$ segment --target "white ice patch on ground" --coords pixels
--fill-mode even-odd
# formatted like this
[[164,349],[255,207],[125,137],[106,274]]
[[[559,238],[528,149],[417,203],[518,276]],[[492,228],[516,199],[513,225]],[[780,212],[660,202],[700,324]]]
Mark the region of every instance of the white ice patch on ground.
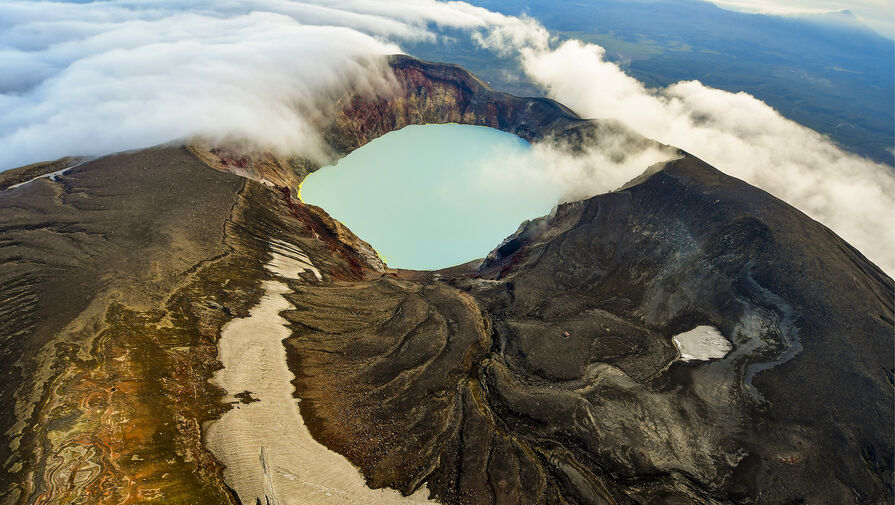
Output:
[[[234,319],[223,327],[218,345],[218,358],[224,366],[211,380],[228,392],[227,401],[236,401],[235,395],[248,390],[254,402],[237,405],[207,427],[205,442],[210,451],[225,465],[224,479],[245,504],[254,504],[259,497],[263,503],[279,505],[344,504],[364,504],[379,505],[429,503],[425,486],[408,498],[391,489],[372,490],[366,486],[363,476],[348,460],[315,441],[303,422],[291,382],[295,377],[288,368],[283,340],[291,335],[287,320],[279,316],[282,311],[294,308],[283,295],[290,291],[285,282],[267,281],[263,283],[265,294],[247,317]],[[319,280],[320,274],[302,250],[284,242],[276,241],[273,260],[264,266],[272,272],[293,278],[305,270],[313,272]]]
[[715,328],[711,326],[698,326],[691,330],[677,335],[672,338],[675,345],[681,353],[680,359],[684,361],[703,361],[725,357],[732,349],[732,344]]
[[38,176],[26,181],[9,186],[6,190],[11,190],[25,185],[42,178],[47,178],[55,182],[58,176],[63,175],[70,170],[79,166],[87,162],[83,161],[78,163],[56,171]]
[[299,274],[305,271],[309,271],[313,273],[319,281],[323,279],[318,269],[314,267],[309,258],[302,250],[295,246],[284,241],[273,239],[269,243],[271,250],[272,260],[265,265],[268,270],[274,273],[284,277],[293,279],[298,278]]

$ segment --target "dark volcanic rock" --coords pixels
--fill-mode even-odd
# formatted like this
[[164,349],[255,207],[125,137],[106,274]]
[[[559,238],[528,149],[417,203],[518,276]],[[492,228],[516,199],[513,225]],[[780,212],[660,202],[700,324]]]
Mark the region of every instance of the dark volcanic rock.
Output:
[[[891,497],[892,447],[892,280],[827,229],[782,202],[687,156],[628,189],[561,206],[555,216],[534,222],[492,255],[479,276],[446,277],[429,283],[377,281],[377,287],[348,287],[374,314],[357,316],[358,299],[350,301],[330,288],[310,287],[295,294],[297,332],[290,345],[300,393],[317,435],[360,465],[375,486],[390,485],[409,492],[423,480],[446,503],[748,503],[884,503]],[[734,342],[734,350],[724,359],[695,365],[679,362],[670,336],[702,324],[715,325]],[[426,301],[419,293],[439,293],[448,298],[447,283],[475,298],[461,315]],[[473,328],[478,320],[487,331],[479,338]]]
[[[294,334],[285,343],[303,417],[315,438],[357,464],[373,487],[391,486],[408,494],[423,485],[446,504],[809,503],[891,503],[893,498],[893,281],[834,233],[777,199],[688,156],[651,169],[619,191],[559,206],[553,214],[525,223],[482,263],[434,272],[394,271],[383,266],[367,244],[321,210],[294,200],[295,186],[314,166],[305,160],[280,160],[268,155],[251,157],[193,147],[153,149],[107,157],[78,166],[55,180],[44,178],[0,193],[0,340],[2,428],[0,491],[1,503],[108,502],[157,499],[169,503],[238,503],[223,481],[222,466],[202,444],[204,425],[230,407],[219,402],[224,393],[207,382],[217,365],[216,343],[225,322],[246,317],[262,296],[274,243],[303,256],[320,272],[289,281],[287,318]],[[341,154],[405,124],[456,122],[493,126],[530,139],[553,139],[574,147],[621,134],[633,148],[651,143],[614,122],[583,120],[557,102],[498,94],[458,67],[396,57],[391,60],[399,90],[380,99],[346,96],[325,132]],[[710,361],[683,362],[671,337],[700,325],[712,325],[733,343],[730,354]],[[246,409],[258,403],[255,389],[232,392]],[[15,179],[51,172],[48,165],[22,171]]]
[[[617,446],[645,447],[661,472],[683,472],[720,500],[760,496],[766,503],[813,502],[884,502],[890,494],[892,463],[892,386],[888,378],[892,365],[892,280],[830,231],[784,203],[688,156],[629,189],[561,207],[542,235],[531,236],[520,251],[497,262],[511,264],[498,285],[472,289],[502,323],[505,359],[524,373],[554,382],[562,363],[608,362],[653,391],[662,391],[690,422],[680,423],[670,411],[653,410],[637,423],[648,427],[649,433],[636,433]],[[533,332],[524,325],[573,327],[584,314],[597,313],[580,339],[599,342],[605,338],[596,327],[604,311],[632,324],[649,336],[642,344],[633,331],[627,340],[630,352],[620,357],[594,352],[585,360],[581,349],[569,350],[549,341],[550,332]],[[671,335],[699,324],[713,324],[732,339],[736,349],[724,359],[695,367],[676,365],[667,370],[656,360]],[[661,425],[682,430],[677,447],[663,439]],[[821,463],[825,457],[836,459],[834,466]],[[603,398],[594,416],[607,408]],[[637,466],[621,457],[624,467]],[[607,335],[626,332],[610,328]]]

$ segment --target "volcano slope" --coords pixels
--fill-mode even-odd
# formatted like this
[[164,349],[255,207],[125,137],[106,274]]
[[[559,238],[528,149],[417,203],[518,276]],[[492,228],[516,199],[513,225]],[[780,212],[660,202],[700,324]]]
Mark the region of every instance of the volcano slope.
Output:
[[[284,342],[302,417],[314,438],[358,465],[371,487],[391,487],[408,495],[424,486],[440,503],[669,503],[891,503],[893,499],[893,280],[832,232],[776,198],[724,174],[684,152],[614,192],[562,205],[552,215],[525,223],[480,263],[434,272],[396,271],[382,264],[369,246],[322,210],[295,200],[296,186],[314,166],[305,160],[239,156],[193,146],[154,148],[81,163],[62,174],[13,185],[60,168],[52,163],[4,173],[0,195],[0,342],[2,427],[0,503],[294,503],[261,455],[251,454],[249,468],[225,468],[206,435],[219,419],[258,400],[259,391],[224,391],[213,382],[221,337],[231,322],[251,318],[275,280],[291,306],[281,313],[291,335]],[[572,145],[621,135],[632,149],[652,143],[611,122],[585,121],[556,102],[498,94],[458,67],[395,57],[389,61],[398,86],[389,97],[344,97],[331,123],[321,126],[336,151],[344,153],[405,124],[458,122],[498,127],[530,140],[562,139]],[[709,361],[683,361],[672,337],[702,324],[716,327],[733,345],[726,357]],[[249,473],[263,474],[270,484],[252,497],[239,493]],[[286,279],[270,266],[287,258],[306,266]]]

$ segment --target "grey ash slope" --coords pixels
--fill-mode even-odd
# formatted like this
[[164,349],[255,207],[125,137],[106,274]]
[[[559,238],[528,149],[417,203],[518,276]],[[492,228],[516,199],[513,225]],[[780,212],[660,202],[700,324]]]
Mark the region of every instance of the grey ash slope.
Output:
[[[687,155],[628,189],[561,206],[553,217],[528,224],[475,274],[444,274],[439,281],[382,280],[351,286],[306,287],[294,294],[296,334],[290,343],[303,405],[318,436],[360,465],[375,484],[410,490],[423,480],[446,503],[885,503],[892,499],[892,280],[826,228],[782,202]],[[725,359],[696,365],[677,362],[671,336],[701,324],[715,325],[733,340],[736,348]],[[371,301],[359,321],[321,324],[316,314],[327,314],[325,321],[357,319],[356,303],[344,304],[345,295]],[[462,311],[465,293],[476,302]]]
[[[522,239],[522,248],[513,256],[498,259],[490,268],[515,262],[502,276],[509,292],[491,286],[480,295],[505,324],[506,358],[517,368],[546,380],[567,380],[584,375],[595,362],[610,362],[648,388],[676,398],[671,404],[690,421],[676,447],[653,430],[664,422],[669,433],[675,432],[675,411],[648,411],[622,443],[608,421],[600,432],[616,447],[627,446],[650,455],[646,462],[609,452],[633,476],[675,470],[660,463],[666,457],[697,482],[702,475],[714,478],[703,482],[703,491],[717,487],[716,498],[737,500],[761,496],[766,503],[811,502],[883,502],[891,496],[892,446],[892,280],[826,228],[781,201],[688,156],[629,189],[562,207],[543,233]],[[647,352],[697,324],[712,324],[732,338],[737,348],[724,360],[694,367],[678,364],[663,372]],[[654,337],[641,344],[633,337],[609,352],[615,331],[600,335],[598,317],[581,318],[581,314],[606,314],[606,324],[618,317]],[[547,323],[554,328],[577,326],[587,329],[574,345],[554,344],[530,326]],[[714,462],[714,470],[684,465],[688,452]],[[606,399],[591,399],[593,418],[605,420]],[[726,430],[717,443],[703,446],[698,442]]]
[[[0,359],[4,376],[26,381],[2,384],[0,503],[51,503],[87,497],[90,503],[153,495],[177,503],[236,503],[215,460],[202,444],[202,424],[230,407],[217,402],[224,394],[207,382],[217,366],[215,344],[223,325],[258,304],[271,241],[285,241],[302,250],[321,273],[288,282],[292,336],[285,342],[303,417],[315,438],[355,462],[374,487],[390,486],[408,493],[425,484],[443,504],[728,503],[892,503],[893,457],[893,280],[835,234],[779,200],[688,155],[651,171],[619,191],[560,206],[555,214],[525,224],[479,267],[459,267],[435,273],[392,271],[370,256],[369,247],[320,209],[295,201],[289,186],[294,187],[314,166],[271,157],[241,158],[199,149],[165,148],[116,155],[86,163],[55,180],[43,179],[0,193],[0,290]],[[457,122],[496,127],[532,139],[559,135],[572,144],[623,133],[632,147],[651,143],[613,122],[583,120],[555,102],[496,93],[459,67],[396,57],[391,60],[401,92],[378,100],[344,97],[341,110],[324,129],[340,153],[407,124]],[[681,363],[671,336],[701,324],[716,325],[733,343],[734,349],[720,361]],[[28,434],[10,446],[14,422]]]

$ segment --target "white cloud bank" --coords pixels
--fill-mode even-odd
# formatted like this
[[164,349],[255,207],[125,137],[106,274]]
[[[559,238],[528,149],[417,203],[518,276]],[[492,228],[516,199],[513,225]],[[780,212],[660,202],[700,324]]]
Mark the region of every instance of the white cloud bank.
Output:
[[322,161],[327,151],[313,125],[318,118],[327,116],[332,99],[348,89],[364,89],[372,93],[389,89],[382,55],[401,52],[394,40],[420,40],[434,37],[429,24],[474,30],[483,42],[543,46],[547,32],[529,20],[508,17],[462,3],[448,4],[432,0],[327,2],[323,5],[283,0],[200,2],[193,3],[155,0],[81,3],[49,2],[0,2],[0,170],[72,154],[95,155],[197,136],[213,142],[240,142],[283,154],[296,152]]
[[707,87],[696,81],[680,82],[663,89],[648,89],[610,62],[605,61],[603,47],[569,40],[554,51],[523,49],[523,64],[527,73],[554,98],[587,117],[616,118],[649,138],[684,149],[725,172],[763,189],[791,204],[831,228],[888,272],[895,272],[895,227],[890,225],[895,213],[895,182],[891,168],[843,151],[822,135],[785,118],[763,102],[745,93],[732,93]]
[[5,148],[2,157],[4,167],[71,154],[97,154],[152,145],[197,134],[215,142],[230,140],[265,146],[278,152],[303,152],[318,158],[323,157],[322,142],[308,119],[325,110],[328,94],[354,86],[383,87],[387,84],[384,65],[377,55],[393,52],[397,48],[344,28],[299,26],[287,17],[269,13],[253,13],[226,19],[205,18],[189,14],[178,14],[155,21],[127,21],[71,44],[67,42],[44,50],[48,59],[85,49],[84,45],[100,46],[100,50],[82,55],[28,92],[4,94],[0,100],[0,109],[7,111],[0,119],[0,142]]
[[[159,0],[82,3],[6,1],[0,7],[0,169],[71,154],[94,155],[198,136],[217,142],[244,142],[259,148],[325,159],[327,150],[312,124],[327,113],[331,97],[353,87],[376,93],[389,88],[380,55],[399,51],[401,41],[433,40],[439,27],[464,28],[477,43],[502,55],[518,54],[528,75],[554,98],[587,117],[617,118],[645,136],[683,148],[728,173],[767,190],[829,226],[890,273],[895,271],[895,228],[888,226],[895,204],[891,169],[845,153],[825,138],[786,119],[754,97],[711,89],[696,82],[685,82],[651,91],[604,59],[601,47],[572,41],[552,48],[549,35],[535,20],[500,15],[462,2],[427,0],[342,0],[298,2],[287,0],[223,0],[215,3]],[[529,168],[537,164],[519,160],[512,171],[487,173],[522,184],[552,184],[557,193],[579,198],[614,189],[670,154],[661,150],[630,150],[622,138],[592,145],[572,162],[547,143],[534,147],[535,154],[551,168],[549,174]]]
[[548,139],[535,143],[527,153],[511,152],[496,150],[478,166],[479,183],[494,193],[503,194],[505,198],[517,197],[541,200],[545,195],[554,202],[563,202],[579,200],[618,189],[656,163],[664,162],[681,157],[677,150],[645,139],[622,125],[610,122],[574,150],[564,140]]

